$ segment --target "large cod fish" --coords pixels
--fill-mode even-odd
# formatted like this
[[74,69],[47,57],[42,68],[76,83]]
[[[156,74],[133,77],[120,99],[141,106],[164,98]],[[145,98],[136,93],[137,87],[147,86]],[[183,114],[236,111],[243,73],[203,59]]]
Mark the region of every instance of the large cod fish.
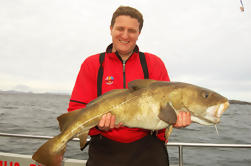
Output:
[[191,121],[204,125],[214,125],[218,123],[223,112],[229,107],[228,99],[210,90],[190,84],[179,82],[169,82],[149,80],[135,80],[128,83],[128,89],[121,89],[113,90],[104,94],[91,102],[85,108],[66,113],[58,117],[61,133],[48,141],[37,150],[32,157],[34,160],[47,166],[55,166],[58,158],[64,154],[67,142],[75,137],[79,137],[80,141],[80,147],[82,148],[85,144],[89,129],[97,125],[103,114],[110,113],[116,116],[116,123],[122,122],[124,126],[141,128],[151,130],[159,130],[167,127],[166,138],[170,135],[172,126],[177,120],[177,114],[179,110],[191,112]]

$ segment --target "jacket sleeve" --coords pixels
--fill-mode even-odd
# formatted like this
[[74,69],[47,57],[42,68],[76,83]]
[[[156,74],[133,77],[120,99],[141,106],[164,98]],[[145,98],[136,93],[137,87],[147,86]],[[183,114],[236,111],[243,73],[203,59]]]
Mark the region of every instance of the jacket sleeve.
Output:
[[[162,60],[158,57],[150,54],[148,58],[149,58],[148,64],[149,74],[149,78],[152,79],[162,81],[170,81],[170,79],[168,73],[164,64]],[[157,130],[157,136],[160,140],[165,141],[165,130],[167,129]]]
[[69,104],[68,111],[72,111],[78,109],[83,108],[92,100],[96,98],[97,91],[96,84],[97,77],[96,70],[96,66],[98,66],[94,63],[91,62],[93,61],[89,58],[87,58],[82,64],[76,80],[75,85],[73,89]]

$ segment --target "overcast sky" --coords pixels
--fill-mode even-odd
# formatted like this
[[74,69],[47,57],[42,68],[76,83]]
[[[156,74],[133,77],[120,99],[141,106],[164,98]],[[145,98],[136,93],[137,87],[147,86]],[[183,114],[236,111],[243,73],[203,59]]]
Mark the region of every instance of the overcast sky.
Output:
[[251,2],[243,0],[245,12],[240,12],[240,0],[234,0],[137,0],[133,1],[117,0],[92,0],[88,1],[78,0],[0,0],[0,90],[22,90],[38,92],[71,92],[81,64],[86,57],[104,51],[111,42],[109,29],[112,13],[121,5],[128,5],[136,8],[142,12],[145,20],[142,32],[137,43],[141,51],[153,53],[162,58],[166,66],[172,81],[179,81],[191,83],[214,90],[231,99],[251,101],[251,14]]

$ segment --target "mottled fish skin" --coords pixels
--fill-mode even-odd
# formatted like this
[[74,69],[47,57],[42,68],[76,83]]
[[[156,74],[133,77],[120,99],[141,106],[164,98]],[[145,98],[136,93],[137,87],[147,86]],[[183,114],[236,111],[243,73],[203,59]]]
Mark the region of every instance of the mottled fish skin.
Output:
[[85,108],[66,113],[58,117],[61,133],[48,141],[39,148],[34,154],[32,158],[38,162],[48,166],[53,166],[60,165],[61,160],[59,158],[63,156],[67,142],[74,137],[80,137],[80,148],[84,146],[89,129],[97,125],[103,115],[109,112],[116,116],[116,123],[122,122],[124,126],[141,128],[151,130],[157,130],[165,128],[169,129],[166,133],[166,139],[171,133],[172,125],[176,122],[177,118],[176,114],[177,114],[179,110],[191,112],[192,121],[204,125],[213,125],[219,123],[222,113],[227,109],[229,104],[226,98],[213,91],[195,85],[179,82],[169,82],[150,80],[134,80],[128,84],[128,89],[113,90],[108,92],[89,103]]

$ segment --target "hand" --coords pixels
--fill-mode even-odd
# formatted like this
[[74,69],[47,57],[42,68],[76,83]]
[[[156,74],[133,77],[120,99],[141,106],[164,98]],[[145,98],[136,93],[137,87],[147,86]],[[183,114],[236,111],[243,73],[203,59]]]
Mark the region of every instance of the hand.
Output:
[[122,126],[122,123],[120,123],[116,125],[115,122],[116,118],[115,120],[115,115],[110,114],[112,113],[106,113],[108,114],[104,114],[99,122],[98,127],[100,130],[106,131],[110,130],[114,128],[118,128]]
[[173,126],[176,128],[180,128],[185,127],[191,124],[191,113],[189,112],[180,111],[177,116],[177,120],[176,122]]

